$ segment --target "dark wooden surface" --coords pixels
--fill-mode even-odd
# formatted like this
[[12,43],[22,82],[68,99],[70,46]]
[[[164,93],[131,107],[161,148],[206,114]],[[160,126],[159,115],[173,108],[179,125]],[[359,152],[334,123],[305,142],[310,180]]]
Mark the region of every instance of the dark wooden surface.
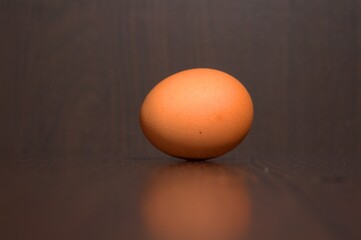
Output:
[[142,239],[137,204],[148,174],[155,168],[180,161],[163,154],[151,146],[143,136],[138,124],[138,112],[144,96],[158,81],[175,72],[192,67],[211,67],[230,73],[243,82],[253,97],[255,108],[254,126],[246,139],[235,151],[212,161],[245,171],[251,202],[251,222],[246,239],[325,239],[361,240],[361,61],[361,0],[315,0],[226,0],[103,0],[0,0],[0,239]]

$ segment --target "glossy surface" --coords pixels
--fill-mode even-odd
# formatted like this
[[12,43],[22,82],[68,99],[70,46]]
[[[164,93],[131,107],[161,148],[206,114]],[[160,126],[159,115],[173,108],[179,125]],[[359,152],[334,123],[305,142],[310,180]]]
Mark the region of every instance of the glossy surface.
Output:
[[[155,234],[161,234],[164,239],[171,240],[175,233],[190,216],[189,209],[200,203],[200,208],[194,209],[191,220],[198,224],[183,226],[179,239],[190,239],[194,236],[206,236],[211,233],[220,233],[227,236],[241,236],[235,239],[256,240],[267,239],[271,240],[288,239],[302,240],[307,239],[358,239],[360,235],[359,224],[361,217],[359,185],[361,181],[358,167],[349,168],[335,159],[329,159],[334,165],[329,164],[319,168],[306,165],[306,160],[293,157],[285,159],[262,159],[255,160],[226,159],[206,162],[206,166],[198,163],[179,170],[173,166],[183,162],[172,159],[127,159],[120,156],[104,157],[29,159],[6,164],[2,161],[0,170],[1,206],[1,216],[0,235],[2,239],[76,239],[83,238],[91,240],[104,239],[148,239]],[[151,205],[158,203],[150,200],[164,201],[177,196],[183,196],[167,204],[177,204],[172,209],[167,205],[158,205],[159,208],[151,208],[147,219],[144,219],[144,202]],[[172,181],[154,182],[154,178],[159,181],[165,178],[164,171],[172,171]],[[216,207],[212,203],[216,198],[223,204]],[[205,213],[208,221],[197,222]],[[203,202],[192,202],[192,198],[202,199]],[[224,185],[220,184],[218,177],[224,178]],[[219,217],[227,222],[217,223]],[[173,185],[179,179],[183,184]],[[235,221],[225,225],[232,217]],[[212,164],[219,164],[214,171]],[[149,222],[157,225],[148,226]],[[229,206],[235,210],[230,212]],[[165,215],[168,221],[163,220]]]
[[213,163],[202,163],[184,162],[164,167],[155,171],[152,177],[148,180],[147,189],[143,200],[142,209],[144,221],[148,234],[155,239],[183,239],[194,240],[233,239],[240,239],[245,237],[250,224],[250,216],[251,209],[248,189],[246,187],[244,176],[241,171],[221,165]]
[[252,129],[247,137],[234,151],[210,162],[221,164],[225,168],[240,169],[250,202],[250,215],[245,240],[361,240],[361,192],[361,80],[361,2],[357,0],[340,1],[336,0],[301,1],[269,0],[196,0],[102,0],[0,0],[0,239],[9,240],[25,239],[36,240],[92,240],[147,239],[141,216],[142,200],[152,173],[180,161],[158,151],[146,140],[139,126],[139,110],[145,96],[159,80],[183,69],[205,66],[222,70],[241,80],[250,92],[255,108],[255,116]]
[[245,87],[236,79],[228,74],[218,70],[205,68],[199,68],[181,71],[170,76],[158,83],[147,95],[142,105],[140,112],[140,120],[141,126],[146,137],[160,150],[170,155],[187,159],[208,159],[220,156],[228,152],[238,145],[245,137],[249,131],[253,118],[253,106],[251,98]]

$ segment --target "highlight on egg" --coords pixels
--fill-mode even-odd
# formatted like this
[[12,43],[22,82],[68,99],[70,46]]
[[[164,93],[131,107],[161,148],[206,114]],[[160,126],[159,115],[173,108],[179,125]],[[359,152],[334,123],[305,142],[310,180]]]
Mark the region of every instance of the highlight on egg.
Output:
[[220,156],[232,150],[245,138],[251,127],[253,119],[253,105],[251,97],[247,90],[242,83],[232,76],[224,72],[218,70],[206,68],[196,68],[179,72],[168,77],[160,82],[148,93],[141,107],[140,114],[140,124],[144,134],[149,141],[157,148],[167,154],[177,157],[187,159],[208,159]]

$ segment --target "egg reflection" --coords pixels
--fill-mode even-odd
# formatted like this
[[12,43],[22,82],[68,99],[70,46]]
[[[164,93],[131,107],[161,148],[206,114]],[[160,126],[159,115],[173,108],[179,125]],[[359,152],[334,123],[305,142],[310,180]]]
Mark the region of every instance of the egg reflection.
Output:
[[249,223],[250,211],[250,202],[246,187],[243,179],[243,175],[238,171],[212,163],[187,162],[181,164],[169,166],[158,170],[151,177],[145,193],[142,209],[143,217],[147,232],[151,237],[151,239],[162,240],[225,240],[242,239],[245,235],[246,230]]

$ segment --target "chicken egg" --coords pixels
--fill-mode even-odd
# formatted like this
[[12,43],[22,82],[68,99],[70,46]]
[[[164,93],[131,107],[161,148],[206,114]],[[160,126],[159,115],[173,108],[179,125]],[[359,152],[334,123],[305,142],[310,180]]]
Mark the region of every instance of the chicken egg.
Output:
[[177,157],[187,159],[207,159],[216,157],[225,154],[237,146],[245,137],[249,131],[253,120],[253,104],[250,95],[244,86],[234,77],[224,72],[218,70],[206,68],[196,68],[179,72],[168,77],[157,84],[147,95],[141,107],[140,114],[140,124],[144,134],[151,143],[157,148],[165,153]]

